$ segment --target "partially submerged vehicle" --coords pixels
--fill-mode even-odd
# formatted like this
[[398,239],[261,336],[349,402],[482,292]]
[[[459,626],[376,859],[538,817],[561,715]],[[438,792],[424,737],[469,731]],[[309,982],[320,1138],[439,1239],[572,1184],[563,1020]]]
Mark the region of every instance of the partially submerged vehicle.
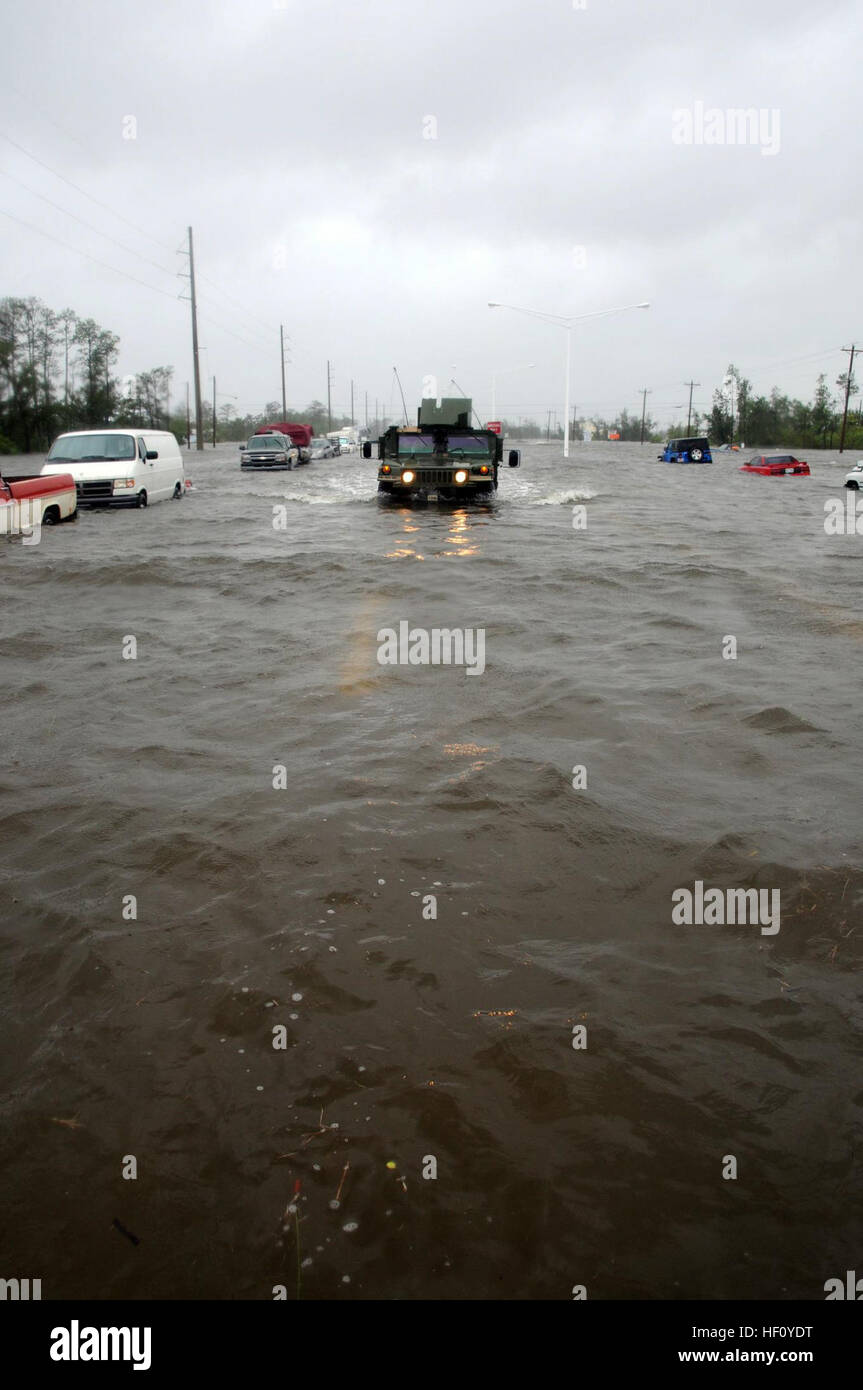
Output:
[[808,463],[804,461],[800,461],[790,454],[772,456],[756,456],[740,467],[739,471],[746,473],[757,474],[764,476],[783,476],[787,475],[810,476],[810,469]]
[[845,487],[854,490],[859,490],[863,481],[863,460],[860,460],[846,476],[845,483]]
[[337,445],[330,439],[326,437],[313,437],[310,443],[310,460],[313,461],[333,458],[337,456]]
[[254,434],[246,443],[239,446],[241,457],[241,469],[246,470],[266,471],[281,470],[292,470],[299,461],[299,450],[290,437],[282,432]]
[[[440,402],[424,398],[419,408],[416,426],[390,426],[378,441],[378,495],[415,501],[460,501],[492,497],[498,486],[498,470],[503,458],[503,440],[496,431],[471,425],[472,403],[469,398],[443,398]],[[508,463],[512,468],[520,466],[520,450],[509,450]],[[367,459],[372,457],[373,442],[368,440],[363,443],[362,454]]]
[[298,462],[303,463],[310,462],[310,446],[313,435],[312,427],[308,424],[289,422],[277,422],[258,427],[255,435],[276,433],[289,436],[292,443],[298,449]]
[[713,462],[709,441],[706,437],[690,437],[673,439],[666,442],[663,453],[657,456],[660,461],[676,463],[708,463]]
[[6,480],[0,475],[0,535],[30,535],[44,525],[52,525],[75,518],[77,514],[77,494],[75,482],[70,472],[47,477],[25,474]]
[[41,472],[42,477],[71,474],[76,484],[78,505],[145,507],[151,502],[184,496],[186,488],[183,460],[177,440],[171,432],[127,427],[68,432],[59,436],[52,446]]

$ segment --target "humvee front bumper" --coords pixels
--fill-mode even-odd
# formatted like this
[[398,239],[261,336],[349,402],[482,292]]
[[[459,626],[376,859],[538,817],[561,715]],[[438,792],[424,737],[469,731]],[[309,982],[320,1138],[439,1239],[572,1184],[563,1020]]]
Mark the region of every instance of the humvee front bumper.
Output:
[[491,464],[478,467],[416,468],[406,468],[390,465],[382,466],[378,474],[379,492],[423,499],[441,495],[448,498],[461,494],[470,495],[493,492],[495,483],[494,470]]

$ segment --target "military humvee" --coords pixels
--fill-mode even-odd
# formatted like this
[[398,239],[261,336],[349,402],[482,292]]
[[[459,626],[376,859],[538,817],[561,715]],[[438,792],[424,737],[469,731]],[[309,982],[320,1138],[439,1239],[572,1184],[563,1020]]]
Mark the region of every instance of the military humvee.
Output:
[[[380,495],[422,501],[460,501],[493,496],[498,486],[498,468],[503,459],[503,440],[495,430],[471,426],[472,402],[467,398],[444,398],[438,403],[433,399],[424,399],[419,407],[417,426],[390,426],[376,443],[380,464],[378,472],[378,491]],[[519,467],[520,451],[509,450],[508,461],[509,467]],[[372,440],[363,444],[363,457],[372,458]]]

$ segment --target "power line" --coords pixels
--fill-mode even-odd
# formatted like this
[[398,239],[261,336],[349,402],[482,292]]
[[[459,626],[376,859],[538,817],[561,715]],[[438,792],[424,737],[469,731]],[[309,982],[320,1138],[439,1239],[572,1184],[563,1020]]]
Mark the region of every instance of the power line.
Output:
[[87,198],[133,229],[138,235],[145,236],[163,249],[173,252],[174,248],[167,246],[149,233],[142,230],[114,208],[104,203],[43,161],[15,141],[4,132],[0,131],[0,135],[22,153]]
[[[141,229],[129,219],[124,216],[111,206],[104,203],[79,185],[55,169],[49,164],[18,143],[4,132],[0,131],[0,136],[6,140],[16,149],[72,188],[77,192],[130,227],[138,234],[146,237],[162,249],[174,253],[175,248],[169,246]],[[199,274],[198,279],[204,279],[225,298],[232,301],[244,315],[248,313],[248,308],[237,300],[208,277]],[[151,265],[155,264],[141,253],[137,252],[130,252],[137,255]],[[76,143],[80,145],[82,149],[86,147],[72,135]],[[109,240],[114,240],[102,232]],[[35,196],[42,197],[43,195],[35,194]],[[68,213],[69,217],[76,215]],[[10,174],[6,177],[14,178]],[[61,207],[60,211],[67,211]],[[115,241],[115,245],[122,245]],[[31,192],[35,191],[27,189]]]
[[34,196],[40,199],[65,215],[72,218],[90,230],[108,240],[114,245],[125,252],[141,259],[147,264],[173,277],[174,271],[150,260],[150,258],[118,241],[100,229],[32,188],[6,171],[0,170],[0,174],[14,182]]
[[175,293],[163,290],[140,280],[126,272],[110,265],[43,230],[0,208],[0,214],[35,232],[102,267],[154,292],[174,300],[178,297]]

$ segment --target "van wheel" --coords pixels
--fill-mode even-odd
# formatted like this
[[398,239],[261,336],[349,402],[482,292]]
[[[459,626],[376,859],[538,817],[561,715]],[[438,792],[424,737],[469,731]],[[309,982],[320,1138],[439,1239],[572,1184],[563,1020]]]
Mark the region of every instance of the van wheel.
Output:
[[148,504],[147,491],[142,489],[137,496],[136,503],[137,508],[140,509],[146,508]]
[[183,490],[180,482],[177,482],[173,493],[173,500],[179,500],[183,495]]
[[690,457],[691,461],[696,462],[700,462],[703,456],[701,449],[695,449],[690,451]]
[[61,520],[60,512],[58,507],[52,506],[47,509],[43,515],[42,520],[42,525],[47,525],[51,526],[59,524]]

